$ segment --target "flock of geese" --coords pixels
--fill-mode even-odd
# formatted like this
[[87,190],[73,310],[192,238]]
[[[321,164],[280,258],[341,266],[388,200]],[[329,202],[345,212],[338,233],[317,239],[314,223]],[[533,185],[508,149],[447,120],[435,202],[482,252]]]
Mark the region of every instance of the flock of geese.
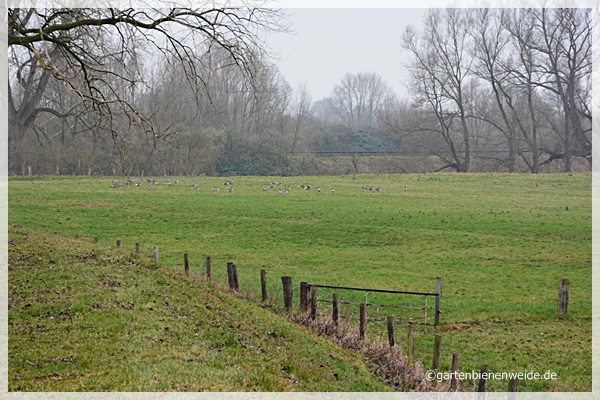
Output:
[[[272,182],[267,186],[263,188],[263,191],[269,191],[282,185],[281,184],[280,182]],[[278,194],[283,195],[288,194],[291,190],[291,186],[287,186],[287,187],[281,190],[278,190]],[[298,186],[304,190],[311,190],[311,186],[306,184],[302,184]],[[322,192],[322,188],[317,186],[316,190],[318,193]],[[330,192],[335,193],[335,189],[333,187]]]
[[[136,182],[132,179],[128,179],[124,184],[118,183],[114,183],[110,186],[113,188],[118,188],[124,186],[129,186],[142,187],[144,183],[140,182]],[[147,185],[147,190],[152,190],[154,186],[159,184],[160,182],[158,180],[152,179],[146,179],[146,181],[149,185],[148,187]],[[179,183],[179,179],[175,179],[174,181],[170,182],[164,182],[164,184],[168,185],[177,184]]]
[[[276,189],[280,195],[288,194],[291,190],[291,185],[281,189],[282,183],[273,181],[268,186],[263,187],[263,191],[270,191]],[[142,182],[137,182],[133,179],[129,179],[124,183],[114,183],[110,186],[113,188],[118,188],[124,186],[130,186],[141,187],[146,185]],[[223,181],[223,186],[226,186],[226,191],[230,193],[234,191],[234,179]],[[147,190],[152,190],[155,186],[160,184],[159,180],[151,179],[146,179],[147,186]],[[380,192],[382,187],[375,187],[368,185],[366,185],[362,188],[369,191]],[[176,185],[179,183],[179,179],[174,179],[176,180],[162,182],[166,185]],[[307,184],[302,184],[298,186],[303,190],[311,190],[313,187]],[[188,186],[193,190],[199,190],[199,186],[196,182]],[[211,189],[212,193],[219,192],[219,187],[212,187]],[[320,193],[324,190],[320,187],[315,187],[316,192]],[[335,189],[331,188],[330,193],[336,193]],[[403,191],[407,191],[407,186],[403,186]]]

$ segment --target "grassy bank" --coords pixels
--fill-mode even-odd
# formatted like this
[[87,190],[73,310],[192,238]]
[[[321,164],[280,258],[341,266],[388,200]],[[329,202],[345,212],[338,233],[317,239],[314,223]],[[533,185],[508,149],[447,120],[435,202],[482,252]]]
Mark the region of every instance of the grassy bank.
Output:
[[389,391],[389,387],[369,370],[361,356],[318,337],[272,313],[213,288],[201,279],[187,278],[167,267],[158,268],[150,261],[123,251],[104,249],[85,241],[26,233],[18,229],[11,229],[9,244],[9,391]]

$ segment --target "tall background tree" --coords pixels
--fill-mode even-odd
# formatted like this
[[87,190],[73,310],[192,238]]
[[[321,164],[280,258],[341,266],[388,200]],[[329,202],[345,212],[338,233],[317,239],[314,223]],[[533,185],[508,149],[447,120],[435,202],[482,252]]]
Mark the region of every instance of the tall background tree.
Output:
[[383,80],[380,76],[374,73],[359,73],[357,74],[348,74],[343,77],[340,83],[334,87],[331,99],[333,107],[341,122],[348,126],[358,128],[374,128],[377,122],[377,114],[382,110],[383,106],[388,99],[393,96],[392,90]]
[[419,36],[412,27],[407,28],[402,39],[402,47],[413,56],[413,61],[408,66],[412,78],[415,101],[422,107],[428,107],[431,111],[431,119],[424,120],[421,126],[416,128],[417,132],[436,132],[439,136],[435,143],[445,143],[445,146],[439,146],[432,152],[447,162],[441,169],[452,168],[458,172],[469,172],[471,156],[471,135],[468,118],[468,86],[471,79],[471,68],[472,60],[468,53],[467,30],[470,23],[467,14],[459,9],[450,8],[443,10],[431,10],[425,15],[423,33]]

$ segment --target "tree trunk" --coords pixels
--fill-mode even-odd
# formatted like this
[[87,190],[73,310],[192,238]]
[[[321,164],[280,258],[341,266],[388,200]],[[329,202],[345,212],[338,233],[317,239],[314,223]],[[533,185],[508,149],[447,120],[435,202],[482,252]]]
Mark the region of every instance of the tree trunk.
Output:
[[33,124],[37,116],[38,110],[38,106],[46,87],[51,74],[45,70],[41,73],[41,77],[36,80],[36,72],[34,66],[31,72],[30,72],[24,85],[28,90],[26,91],[18,109],[16,108],[11,89],[10,81],[8,87],[8,170],[9,175],[16,175],[21,173],[22,156],[19,147],[28,131]]
[[22,129],[18,126],[17,121],[16,113],[13,108],[9,106],[8,115],[8,175],[14,175],[18,174],[19,170],[19,155],[15,149],[16,143],[20,142],[20,138],[22,138]]

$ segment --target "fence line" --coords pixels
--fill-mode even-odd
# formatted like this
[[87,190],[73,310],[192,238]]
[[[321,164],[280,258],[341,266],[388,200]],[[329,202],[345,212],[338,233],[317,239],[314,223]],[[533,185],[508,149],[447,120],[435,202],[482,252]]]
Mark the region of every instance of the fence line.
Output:
[[[434,326],[439,325],[441,289],[441,278],[437,277],[435,293],[429,292],[401,291],[381,289],[372,289],[316,284],[301,283],[301,311],[307,311],[309,304],[311,320],[317,318],[317,302],[333,303],[333,318],[336,324],[339,319],[354,319],[350,316],[343,316],[339,314],[339,305],[359,305],[360,337],[365,338],[368,320],[376,322],[387,321],[388,329],[388,337],[390,348],[395,345],[394,330],[394,323],[396,319],[392,316],[386,316],[386,320],[367,319],[366,307],[402,309],[413,311],[425,311],[425,317],[423,323],[397,321],[408,326],[408,335],[407,346],[410,364],[414,360],[414,346],[433,352],[432,370],[438,370],[440,363],[442,337],[439,333],[434,335],[434,344],[432,349],[421,345],[414,340],[414,325],[427,325],[427,311],[431,309],[427,305],[427,299],[431,296],[435,297],[435,319]],[[425,296],[425,307],[418,307],[368,303],[368,292]],[[338,295],[334,292],[332,300],[323,299],[317,300],[317,288],[361,291],[365,291],[365,302],[338,301]],[[559,282],[559,296],[557,308],[558,317],[565,317],[568,312],[569,291],[570,281],[562,278]],[[291,312],[292,308],[293,291],[291,283],[291,277],[281,277],[284,285],[284,307]],[[231,291],[240,292],[236,265],[228,261],[228,275]],[[267,285],[266,272],[263,268],[261,275],[262,300],[267,301]],[[207,256],[204,264],[207,282],[212,282],[211,271],[211,257]],[[458,371],[458,364],[459,354],[447,348],[452,355],[452,372]],[[517,392],[519,380],[515,378],[508,381],[508,392]],[[477,391],[487,391],[485,378],[481,378],[477,383]],[[184,252],[184,273],[189,278],[189,265],[188,254]],[[160,258],[158,246],[154,246],[153,257],[156,265],[160,265]],[[458,381],[454,378],[457,374],[453,373],[453,379],[450,384],[450,391],[458,391]],[[481,375],[489,370],[488,364],[481,364]],[[135,253],[140,255],[140,243],[135,243]],[[121,248],[121,240],[116,240],[116,247]],[[99,243],[99,237],[93,237],[94,243]]]

